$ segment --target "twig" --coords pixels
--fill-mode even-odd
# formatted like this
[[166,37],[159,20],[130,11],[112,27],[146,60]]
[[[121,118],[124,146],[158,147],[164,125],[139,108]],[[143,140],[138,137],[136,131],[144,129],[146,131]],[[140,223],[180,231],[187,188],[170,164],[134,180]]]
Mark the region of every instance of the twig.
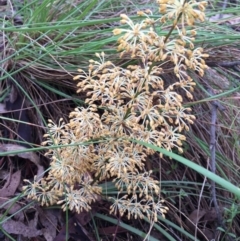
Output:
[[197,241],[198,224],[200,219],[199,217],[199,213],[200,209],[201,201],[203,194],[204,189],[207,178],[205,176],[203,182],[203,183],[200,194],[199,195],[198,205],[197,212],[197,220],[196,218],[197,222],[193,225],[195,226],[195,229],[194,236]]
[[[217,113],[218,105],[216,105],[215,100],[213,103],[212,101],[211,119],[210,138],[210,147],[211,160],[210,162],[211,170],[215,175],[216,171],[216,131],[216,127]],[[218,221],[218,225],[221,225],[222,223],[222,219],[220,213],[219,207],[217,201],[216,195],[216,191],[215,182],[213,181],[211,181],[211,188],[212,200],[214,204],[216,210]]]
[[[210,161],[211,170],[215,175],[216,171],[216,129],[217,113],[218,108],[221,111],[225,110],[225,107],[221,105],[218,101],[214,101],[210,103],[212,103],[211,118],[210,138],[210,152],[211,156]],[[211,181],[211,189],[212,201],[213,201],[217,216],[217,225],[221,227],[225,230],[226,230],[221,213],[217,200],[216,193],[216,189],[215,182],[213,181]],[[232,237],[229,235],[228,234],[229,241],[233,241]],[[209,89],[208,90],[209,94],[212,95],[213,95],[212,91]]]

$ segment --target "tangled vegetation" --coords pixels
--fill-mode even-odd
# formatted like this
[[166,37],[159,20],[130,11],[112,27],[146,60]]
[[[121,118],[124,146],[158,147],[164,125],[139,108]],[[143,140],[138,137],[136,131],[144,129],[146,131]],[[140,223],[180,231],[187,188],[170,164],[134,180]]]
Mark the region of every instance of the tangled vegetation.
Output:
[[[117,66],[112,62],[107,60],[104,52],[95,54],[98,60],[90,60],[88,72],[79,69],[79,75],[75,76],[73,80],[79,80],[78,91],[86,96],[86,107],[79,107],[70,113],[70,121],[66,124],[61,118],[57,124],[50,120],[48,126],[50,131],[45,135],[46,141],[42,144],[53,146],[46,154],[52,159],[47,177],[36,180],[32,183],[28,180],[24,189],[29,198],[39,201],[43,205],[61,204],[63,210],[70,209],[78,212],[91,210],[91,203],[100,199],[101,191],[100,183],[105,180],[111,180],[118,189],[118,196],[109,198],[112,203],[110,213],[128,214],[128,218],[142,218],[146,215],[149,220],[157,221],[157,215],[164,215],[168,208],[164,206],[164,201],[161,197],[160,182],[147,167],[146,163],[149,156],[154,154],[153,150],[139,144],[140,140],[163,148],[169,151],[183,153],[182,143],[186,138],[183,131],[189,131],[189,125],[194,122],[195,116],[191,114],[191,109],[183,105],[183,95],[192,100],[195,83],[189,75],[188,70],[196,71],[202,77],[207,67],[204,60],[208,55],[203,53],[203,49],[194,47],[194,40],[197,32],[185,25],[193,27],[196,20],[204,21],[204,13],[206,2],[158,0],[159,10],[162,15],[160,19],[154,19],[150,10],[137,12],[144,19],[140,22],[135,23],[126,14],[121,15],[121,23],[128,26],[112,30],[114,35],[120,35],[117,49],[124,62],[123,66]],[[164,74],[166,70],[162,67],[166,63],[174,64],[174,73],[179,81],[170,84],[165,78]],[[172,21],[172,27],[166,36],[159,36],[154,27],[159,23],[168,23]],[[172,31],[177,31],[178,35],[172,37]],[[127,64],[127,59],[132,61]]]
[[[0,4],[0,17],[2,21],[0,28],[0,113],[0,237],[7,240],[72,240],[79,239],[87,241],[99,240],[134,241],[182,240],[207,241],[211,240],[232,241],[240,240],[240,191],[239,187],[240,147],[239,143],[240,129],[240,85],[240,32],[239,24],[240,2],[236,0],[211,0],[201,4],[201,0],[158,1],[158,5],[152,0],[40,0],[2,0]],[[89,122],[84,122],[85,116]],[[80,237],[80,232],[86,234]]]

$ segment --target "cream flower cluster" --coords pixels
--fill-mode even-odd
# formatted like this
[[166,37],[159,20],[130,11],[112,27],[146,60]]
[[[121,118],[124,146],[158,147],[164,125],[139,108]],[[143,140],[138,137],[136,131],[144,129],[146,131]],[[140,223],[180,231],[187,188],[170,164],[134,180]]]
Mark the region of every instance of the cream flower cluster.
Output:
[[[125,14],[121,15],[121,22],[126,27],[115,29],[113,35],[120,35],[117,49],[120,53],[120,58],[127,60],[131,59],[131,64],[126,64],[119,66],[108,60],[103,52],[96,54],[97,59],[89,61],[89,66],[88,70],[79,69],[79,74],[73,78],[79,80],[77,92],[85,93],[87,107],[77,107],[70,115],[70,123],[64,123],[62,119],[56,125],[53,121],[49,122],[49,133],[45,135],[47,139],[44,144],[55,147],[49,149],[48,154],[52,160],[47,177],[33,182],[27,181],[28,185],[24,189],[29,198],[37,200],[43,205],[61,204],[63,209],[67,209],[79,211],[91,209],[91,202],[96,201],[100,198],[101,192],[100,183],[107,180],[114,182],[119,194],[108,199],[113,203],[109,212],[122,215],[127,213],[128,217],[141,218],[145,215],[151,220],[157,221],[157,215],[164,215],[167,210],[160,198],[160,185],[159,180],[154,180],[152,171],[147,169],[145,162],[154,151],[131,141],[134,139],[155,145],[170,151],[183,152],[182,143],[186,138],[181,132],[189,130],[189,125],[194,122],[195,116],[190,113],[191,109],[183,106],[183,97],[193,98],[192,92],[195,84],[188,74],[188,70],[193,70],[202,75],[207,67],[203,59],[208,56],[203,53],[203,48],[194,48],[195,29],[185,30],[185,24],[192,26],[196,20],[203,21],[206,2],[202,2],[178,0],[158,0],[160,11],[164,15],[159,19],[154,19],[150,10],[138,12],[144,19],[139,23],[135,23]],[[162,36],[158,33],[157,26],[168,20],[173,20],[173,26],[168,35]],[[176,76],[176,81],[169,80],[166,74],[170,70],[163,67],[170,64],[172,73]]]

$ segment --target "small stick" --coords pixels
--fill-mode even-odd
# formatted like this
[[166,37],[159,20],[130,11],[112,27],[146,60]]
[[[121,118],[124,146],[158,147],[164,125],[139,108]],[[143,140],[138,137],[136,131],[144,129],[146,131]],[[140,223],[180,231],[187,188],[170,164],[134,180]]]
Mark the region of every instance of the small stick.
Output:
[[[211,117],[210,137],[210,145],[211,163],[210,161],[211,170],[215,175],[216,171],[216,127],[217,113],[218,105],[216,105],[215,100],[212,104]],[[212,198],[215,208],[217,215],[218,221],[218,225],[221,225],[222,227],[222,221],[219,208],[217,201],[216,195],[216,191],[215,182],[213,181],[211,181],[211,188]]]
[[[210,137],[210,156],[211,154],[210,160],[210,164],[211,170],[215,175],[216,171],[216,129],[217,113],[217,109],[223,110],[225,109],[217,100],[211,102],[212,106],[211,113],[211,118]],[[211,181],[211,188],[212,200],[214,204],[216,211],[218,219],[218,225],[222,225],[222,221],[219,208],[217,201],[216,195],[216,191],[215,182],[213,181]],[[208,89],[209,94],[213,97],[213,93],[211,89]]]
[[[213,101],[212,100],[211,118],[210,137],[210,152],[211,158],[210,156],[211,162],[211,170],[215,175],[216,171],[216,129],[217,113],[218,108],[221,111],[225,110],[225,107],[220,104],[219,101],[215,101],[217,100]],[[218,226],[222,227],[222,228],[226,229],[224,224],[223,221],[223,219],[220,210],[217,200],[216,195],[216,189],[215,182],[213,181],[211,181],[211,187],[212,201],[213,201],[217,216],[217,222]],[[229,235],[228,234],[228,239],[229,241],[233,241],[232,237]],[[212,96],[213,94],[211,90],[212,89],[208,89],[209,94]]]

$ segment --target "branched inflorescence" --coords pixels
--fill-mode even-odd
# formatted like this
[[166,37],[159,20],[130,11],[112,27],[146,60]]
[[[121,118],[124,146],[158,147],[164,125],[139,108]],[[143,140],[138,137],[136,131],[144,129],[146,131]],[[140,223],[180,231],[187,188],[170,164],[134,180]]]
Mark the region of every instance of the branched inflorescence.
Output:
[[[157,221],[157,215],[164,215],[167,209],[159,198],[160,192],[159,180],[154,180],[151,172],[146,169],[145,162],[149,155],[154,153],[153,150],[131,141],[133,139],[156,145],[169,151],[176,150],[182,154],[182,142],[186,139],[182,132],[189,129],[189,125],[195,120],[195,116],[190,114],[191,109],[183,106],[183,94],[190,99],[194,98],[192,92],[195,84],[188,74],[188,70],[193,70],[202,75],[207,67],[203,59],[208,56],[203,53],[203,48],[195,48],[193,43],[196,31],[185,27],[185,24],[192,26],[196,20],[203,21],[206,2],[202,2],[178,0],[158,0],[160,11],[163,15],[160,19],[154,19],[150,10],[137,12],[144,18],[140,23],[135,23],[125,14],[121,15],[121,23],[128,26],[124,28],[118,28],[113,31],[113,35],[120,35],[117,49],[120,53],[121,59],[125,56],[132,59],[132,64],[125,67],[116,66],[113,62],[106,60],[104,52],[95,54],[98,60],[90,60],[88,71],[79,69],[79,74],[73,78],[80,81],[77,86],[79,92],[86,93],[86,102],[88,106],[76,108],[70,115],[70,123],[65,123],[61,119],[58,124],[49,121],[49,133],[45,135],[47,139],[44,144],[55,145],[55,149],[49,149],[48,154],[52,160],[49,172],[47,177],[28,184],[24,189],[29,198],[36,199],[43,205],[61,204],[63,209],[69,208],[78,212],[90,209],[91,202],[98,200],[101,190],[99,183],[106,180],[114,182],[119,191],[118,196],[109,198],[113,203],[110,209],[111,213],[128,214],[128,217],[141,218],[145,215],[151,220]],[[169,35],[163,36],[158,35],[158,23],[163,23],[173,20],[173,26]],[[163,77],[166,72],[163,66],[167,63],[172,64],[177,81],[172,83]]]

